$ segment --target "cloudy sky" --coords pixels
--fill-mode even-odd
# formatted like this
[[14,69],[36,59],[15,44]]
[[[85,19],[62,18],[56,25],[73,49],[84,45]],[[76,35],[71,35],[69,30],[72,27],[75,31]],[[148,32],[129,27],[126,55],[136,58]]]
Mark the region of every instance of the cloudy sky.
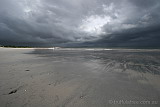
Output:
[[135,47],[148,46],[152,47],[155,46],[160,46],[160,0],[0,0],[0,45],[17,45],[40,46],[102,46],[137,46]]

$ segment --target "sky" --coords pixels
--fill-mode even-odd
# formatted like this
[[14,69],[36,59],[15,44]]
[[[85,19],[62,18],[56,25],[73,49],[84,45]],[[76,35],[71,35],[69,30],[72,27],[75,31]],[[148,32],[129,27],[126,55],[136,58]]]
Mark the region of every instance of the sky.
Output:
[[75,47],[87,46],[100,47],[114,46],[123,47],[160,47],[160,0],[0,0],[0,45],[5,45],[28,46],[57,46],[68,47],[66,46]]

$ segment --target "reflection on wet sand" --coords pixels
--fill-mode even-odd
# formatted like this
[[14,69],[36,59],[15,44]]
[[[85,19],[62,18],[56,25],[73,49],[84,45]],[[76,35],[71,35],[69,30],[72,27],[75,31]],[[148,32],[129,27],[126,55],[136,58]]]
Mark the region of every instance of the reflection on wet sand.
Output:
[[[8,51],[4,51],[6,56],[7,57],[3,63],[1,60],[1,66],[9,64],[1,69],[6,72],[0,72],[4,75],[10,79],[2,78],[1,80],[1,84],[5,84],[3,88],[0,87],[1,94],[0,101],[3,105],[20,107],[22,106],[37,107],[45,106],[50,107],[98,107],[133,106],[133,103],[138,102],[135,106],[138,107],[148,107],[152,106],[159,107],[160,95],[160,87],[159,83],[160,79],[160,50],[115,50],[85,50],[81,49],[77,50],[54,50],[50,49],[46,50],[42,49],[37,49],[33,51],[26,51],[12,52],[12,55],[14,55],[15,59],[11,56],[7,56],[7,54],[9,55]],[[6,59],[10,57],[14,59],[14,66],[10,66],[11,61]],[[133,101],[129,103],[125,103],[124,101]],[[150,104],[153,100],[154,104]],[[13,90],[17,89],[16,92]],[[148,101],[147,103],[144,101]]]

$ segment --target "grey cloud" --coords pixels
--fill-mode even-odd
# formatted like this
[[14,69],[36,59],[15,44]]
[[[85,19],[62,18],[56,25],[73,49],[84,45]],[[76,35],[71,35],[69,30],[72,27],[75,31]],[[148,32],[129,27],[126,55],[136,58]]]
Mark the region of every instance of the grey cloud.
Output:
[[160,46],[160,40],[159,38],[160,34],[159,30],[160,22],[160,1],[158,0],[33,0],[13,0],[0,0],[0,44],[5,45],[30,45],[49,46],[53,45],[62,46],[88,46],[128,46],[151,46],[155,45]]

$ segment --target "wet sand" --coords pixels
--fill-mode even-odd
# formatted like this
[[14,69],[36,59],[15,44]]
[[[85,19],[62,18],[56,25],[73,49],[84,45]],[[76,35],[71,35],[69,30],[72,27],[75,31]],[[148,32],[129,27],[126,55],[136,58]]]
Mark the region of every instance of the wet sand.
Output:
[[82,49],[74,50],[75,49],[70,50],[60,49],[56,50],[48,49],[12,49],[0,48],[0,107],[126,107],[130,106],[139,107],[159,107],[160,105],[160,50],[129,50],[125,49],[121,50],[116,49],[114,50],[86,50]]

